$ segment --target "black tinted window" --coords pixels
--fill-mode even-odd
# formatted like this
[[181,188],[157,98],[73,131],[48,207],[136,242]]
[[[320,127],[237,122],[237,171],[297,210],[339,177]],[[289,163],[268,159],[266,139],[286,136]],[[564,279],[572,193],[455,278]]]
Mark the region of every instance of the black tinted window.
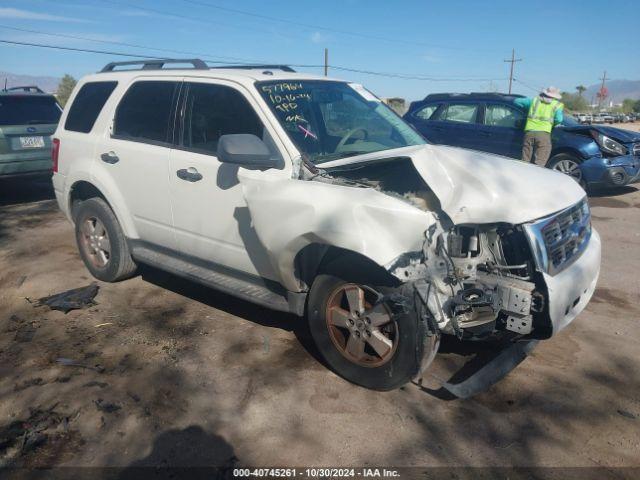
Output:
[[87,133],[91,131],[99,114],[107,100],[117,85],[116,81],[110,82],[90,82],[82,86],[71,106],[65,122],[65,130]]
[[129,139],[159,142],[169,142],[168,137],[173,98],[177,88],[178,82],[158,81],[141,81],[132,85],[122,99],[117,109],[114,126],[114,135]]
[[61,114],[61,110],[52,96],[7,95],[0,95],[0,125],[13,125],[54,124],[58,123]]
[[241,94],[233,88],[218,85],[191,83],[189,87],[186,109],[183,144],[187,147],[216,154],[218,141],[223,134],[253,134],[264,140],[264,129],[262,123],[253,108]]

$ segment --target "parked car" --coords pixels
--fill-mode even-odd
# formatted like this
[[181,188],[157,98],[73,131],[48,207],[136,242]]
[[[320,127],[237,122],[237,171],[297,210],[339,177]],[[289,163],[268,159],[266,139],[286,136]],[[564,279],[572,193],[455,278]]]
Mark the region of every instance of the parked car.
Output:
[[[434,143],[463,147],[520,159],[527,113],[513,103],[517,95],[474,93],[470,94],[437,94],[427,96],[424,100],[412,103],[404,118],[410,123],[428,140]],[[566,114],[562,125],[554,128],[552,135],[553,148],[546,167],[568,174],[584,187],[621,186],[638,181],[640,177],[640,133],[597,125],[582,125],[570,115]]]
[[24,86],[11,88],[0,91],[0,178],[19,176],[51,174],[51,143],[50,136],[55,130],[62,111],[54,96],[46,93],[34,86]]
[[[508,342],[502,355],[489,365],[496,379],[520,361],[535,339],[546,339],[564,328],[584,309],[594,292],[600,266],[600,238],[591,227],[589,207],[583,190],[572,180],[556,172],[478,152],[430,144],[362,85],[294,72],[290,67],[262,66],[211,69],[201,60],[189,60],[193,69],[164,69],[169,60],[153,60],[132,71],[132,62],[114,63],[78,82],[53,139],[54,189],[59,207],[74,224],[79,253],[92,276],[109,283],[133,276],[138,263],[146,263],[269,308],[306,316],[312,337],[328,365],[345,378],[364,387],[383,390],[399,387],[426,368],[436,353],[441,334],[452,335],[462,340],[499,339]],[[475,391],[465,384],[463,395]]]
[[611,124],[615,123],[615,119],[613,115],[609,113],[599,113],[594,115],[593,119],[593,123],[606,123]]
[[592,116],[591,114],[581,113],[577,113],[573,115],[579,123],[584,124],[591,124],[592,122]]

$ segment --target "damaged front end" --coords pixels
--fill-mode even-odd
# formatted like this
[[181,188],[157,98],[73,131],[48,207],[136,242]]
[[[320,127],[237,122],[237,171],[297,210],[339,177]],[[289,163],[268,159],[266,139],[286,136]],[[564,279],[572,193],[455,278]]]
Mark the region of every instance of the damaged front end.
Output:
[[523,227],[500,223],[484,225],[454,225],[446,213],[441,210],[439,200],[412,167],[410,160],[401,158],[386,162],[328,169],[313,180],[373,188],[383,193],[405,201],[415,207],[432,213],[437,220],[424,232],[423,250],[404,253],[384,267],[402,283],[413,282],[440,332],[454,335],[461,339],[483,339],[505,331],[520,335],[530,334],[534,328],[534,315],[543,313],[545,304],[544,285],[536,281],[535,263]]

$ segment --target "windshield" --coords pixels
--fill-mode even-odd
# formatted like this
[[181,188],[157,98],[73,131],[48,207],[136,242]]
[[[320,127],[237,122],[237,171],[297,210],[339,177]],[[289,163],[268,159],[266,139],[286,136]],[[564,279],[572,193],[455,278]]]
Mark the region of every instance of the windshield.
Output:
[[5,95],[0,96],[0,125],[13,125],[54,124],[58,123],[61,114],[61,110],[54,98],[49,96]]
[[426,143],[426,141],[388,107],[360,85],[328,81],[273,81],[275,82],[257,82],[257,88],[299,150],[308,155],[310,162],[319,163],[355,155]]

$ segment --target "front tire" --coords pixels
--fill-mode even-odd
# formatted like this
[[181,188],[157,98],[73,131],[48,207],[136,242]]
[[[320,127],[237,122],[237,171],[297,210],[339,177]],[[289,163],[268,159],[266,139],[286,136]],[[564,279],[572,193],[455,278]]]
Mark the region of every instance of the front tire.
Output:
[[[426,325],[419,320],[412,305],[407,305],[399,309],[388,300],[379,302],[380,296],[398,292],[398,288],[386,287],[371,287],[361,282],[352,274],[321,274],[315,280],[310,291],[307,308],[307,317],[311,335],[319,351],[329,366],[340,376],[353,383],[374,390],[385,391],[398,388],[408,382],[419,370],[425,347]],[[407,295],[410,304],[414,295]]]
[[95,197],[82,202],[75,211],[75,231],[77,244],[81,257],[87,268],[94,277],[105,282],[115,282],[129,278],[135,274],[137,267],[132,258],[124,235],[115,215],[104,199]]
[[552,156],[547,164],[547,168],[563,173],[569,176],[579,183],[582,188],[586,190],[587,186],[584,180],[580,166],[580,161],[575,156],[568,154],[563,153]]

